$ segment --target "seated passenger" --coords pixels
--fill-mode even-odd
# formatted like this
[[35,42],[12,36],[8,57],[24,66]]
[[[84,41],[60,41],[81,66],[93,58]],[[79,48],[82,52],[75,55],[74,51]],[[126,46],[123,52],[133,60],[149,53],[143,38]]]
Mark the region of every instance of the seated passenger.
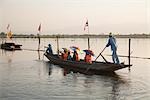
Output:
[[62,60],[63,58],[63,52],[62,51],[58,52],[61,54],[59,56]]
[[72,60],[72,58],[70,54],[70,51],[68,51],[68,55],[67,60]]
[[68,56],[68,54],[67,50],[64,50],[63,56],[63,60],[67,60]]
[[48,43],[48,49],[47,47],[46,53],[51,54],[53,54],[52,48],[50,43],[49,45]]
[[85,62],[90,63],[92,63],[91,56],[91,55],[86,53],[85,58],[84,57]]
[[73,56],[73,61],[79,61],[79,57],[77,51],[74,51]]

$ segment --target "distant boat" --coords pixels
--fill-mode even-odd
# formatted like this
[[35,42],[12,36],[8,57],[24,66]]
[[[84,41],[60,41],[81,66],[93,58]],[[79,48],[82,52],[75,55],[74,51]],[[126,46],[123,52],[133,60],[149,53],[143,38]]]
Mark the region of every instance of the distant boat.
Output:
[[59,54],[52,54],[44,53],[45,56],[49,59],[50,63],[52,63],[58,65],[63,68],[68,69],[74,72],[77,72],[85,74],[108,74],[113,73],[117,70],[118,70],[132,66],[133,65],[122,64],[124,63],[120,64],[116,64],[109,62],[104,62],[94,61],[91,63],[87,63],[83,60],[78,61],[66,60],[61,59],[58,55]]
[[7,43],[9,42],[6,43],[6,42],[2,44],[1,45],[1,49],[12,51],[15,50],[21,50],[21,46],[23,45],[13,43],[11,42]]
[[[2,41],[2,44],[0,46],[1,49],[12,51],[15,50],[21,50],[21,46],[23,45],[18,44],[13,43],[15,42],[6,42],[5,40],[4,44]],[[11,30],[9,30],[10,25],[8,24],[7,28],[8,32],[7,33],[7,37],[8,39],[12,39],[12,34]]]

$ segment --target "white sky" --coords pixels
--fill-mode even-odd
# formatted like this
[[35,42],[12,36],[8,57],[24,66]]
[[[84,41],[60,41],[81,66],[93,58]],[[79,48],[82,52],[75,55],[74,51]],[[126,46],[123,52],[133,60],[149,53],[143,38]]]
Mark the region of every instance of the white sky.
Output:
[[54,33],[74,34],[79,33],[77,34],[87,33],[83,30],[86,20],[87,17],[89,22],[90,33],[106,33],[110,32],[122,34],[135,33],[150,33],[150,0],[0,0],[0,32],[2,31],[6,31],[6,28],[9,23],[11,26],[12,31],[17,34],[22,34],[26,33],[30,34],[33,33],[37,33],[37,29],[40,23],[42,23],[42,33],[45,34],[56,34]]

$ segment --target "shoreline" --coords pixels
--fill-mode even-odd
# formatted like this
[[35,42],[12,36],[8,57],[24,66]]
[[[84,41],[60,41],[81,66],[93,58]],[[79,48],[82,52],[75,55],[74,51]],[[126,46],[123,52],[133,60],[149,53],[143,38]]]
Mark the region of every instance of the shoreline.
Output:
[[[40,35],[40,38],[89,38],[87,37],[92,38],[108,38],[108,35],[89,35],[85,34],[83,35]],[[114,35],[114,37],[119,38],[150,38],[150,34],[135,34],[131,35]],[[38,38],[38,36],[36,35],[32,35],[34,34],[30,35],[18,35],[14,34],[12,38]],[[0,35],[0,38],[6,38],[6,35]]]

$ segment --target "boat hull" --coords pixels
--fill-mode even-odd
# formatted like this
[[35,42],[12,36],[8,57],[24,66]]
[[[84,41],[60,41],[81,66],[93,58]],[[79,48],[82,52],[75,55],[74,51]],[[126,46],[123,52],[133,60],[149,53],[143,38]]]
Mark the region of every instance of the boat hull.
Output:
[[128,67],[129,67],[129,65],[119,64],[110,63],[100,62],[96,62],[98,61],[94,62],[93,60],[92,64],[84,62],[83,60],[78,61],[64,60],[60,59],[58,55],[54,55],[45,53],[44,55],[49,59],[50,63],[52,63],[61,66],[59,67],[63,67],[66,70],[72,70],[74,72],[78,72],[86,74],[102,74],[113,73],[117,70],[122,69]]

